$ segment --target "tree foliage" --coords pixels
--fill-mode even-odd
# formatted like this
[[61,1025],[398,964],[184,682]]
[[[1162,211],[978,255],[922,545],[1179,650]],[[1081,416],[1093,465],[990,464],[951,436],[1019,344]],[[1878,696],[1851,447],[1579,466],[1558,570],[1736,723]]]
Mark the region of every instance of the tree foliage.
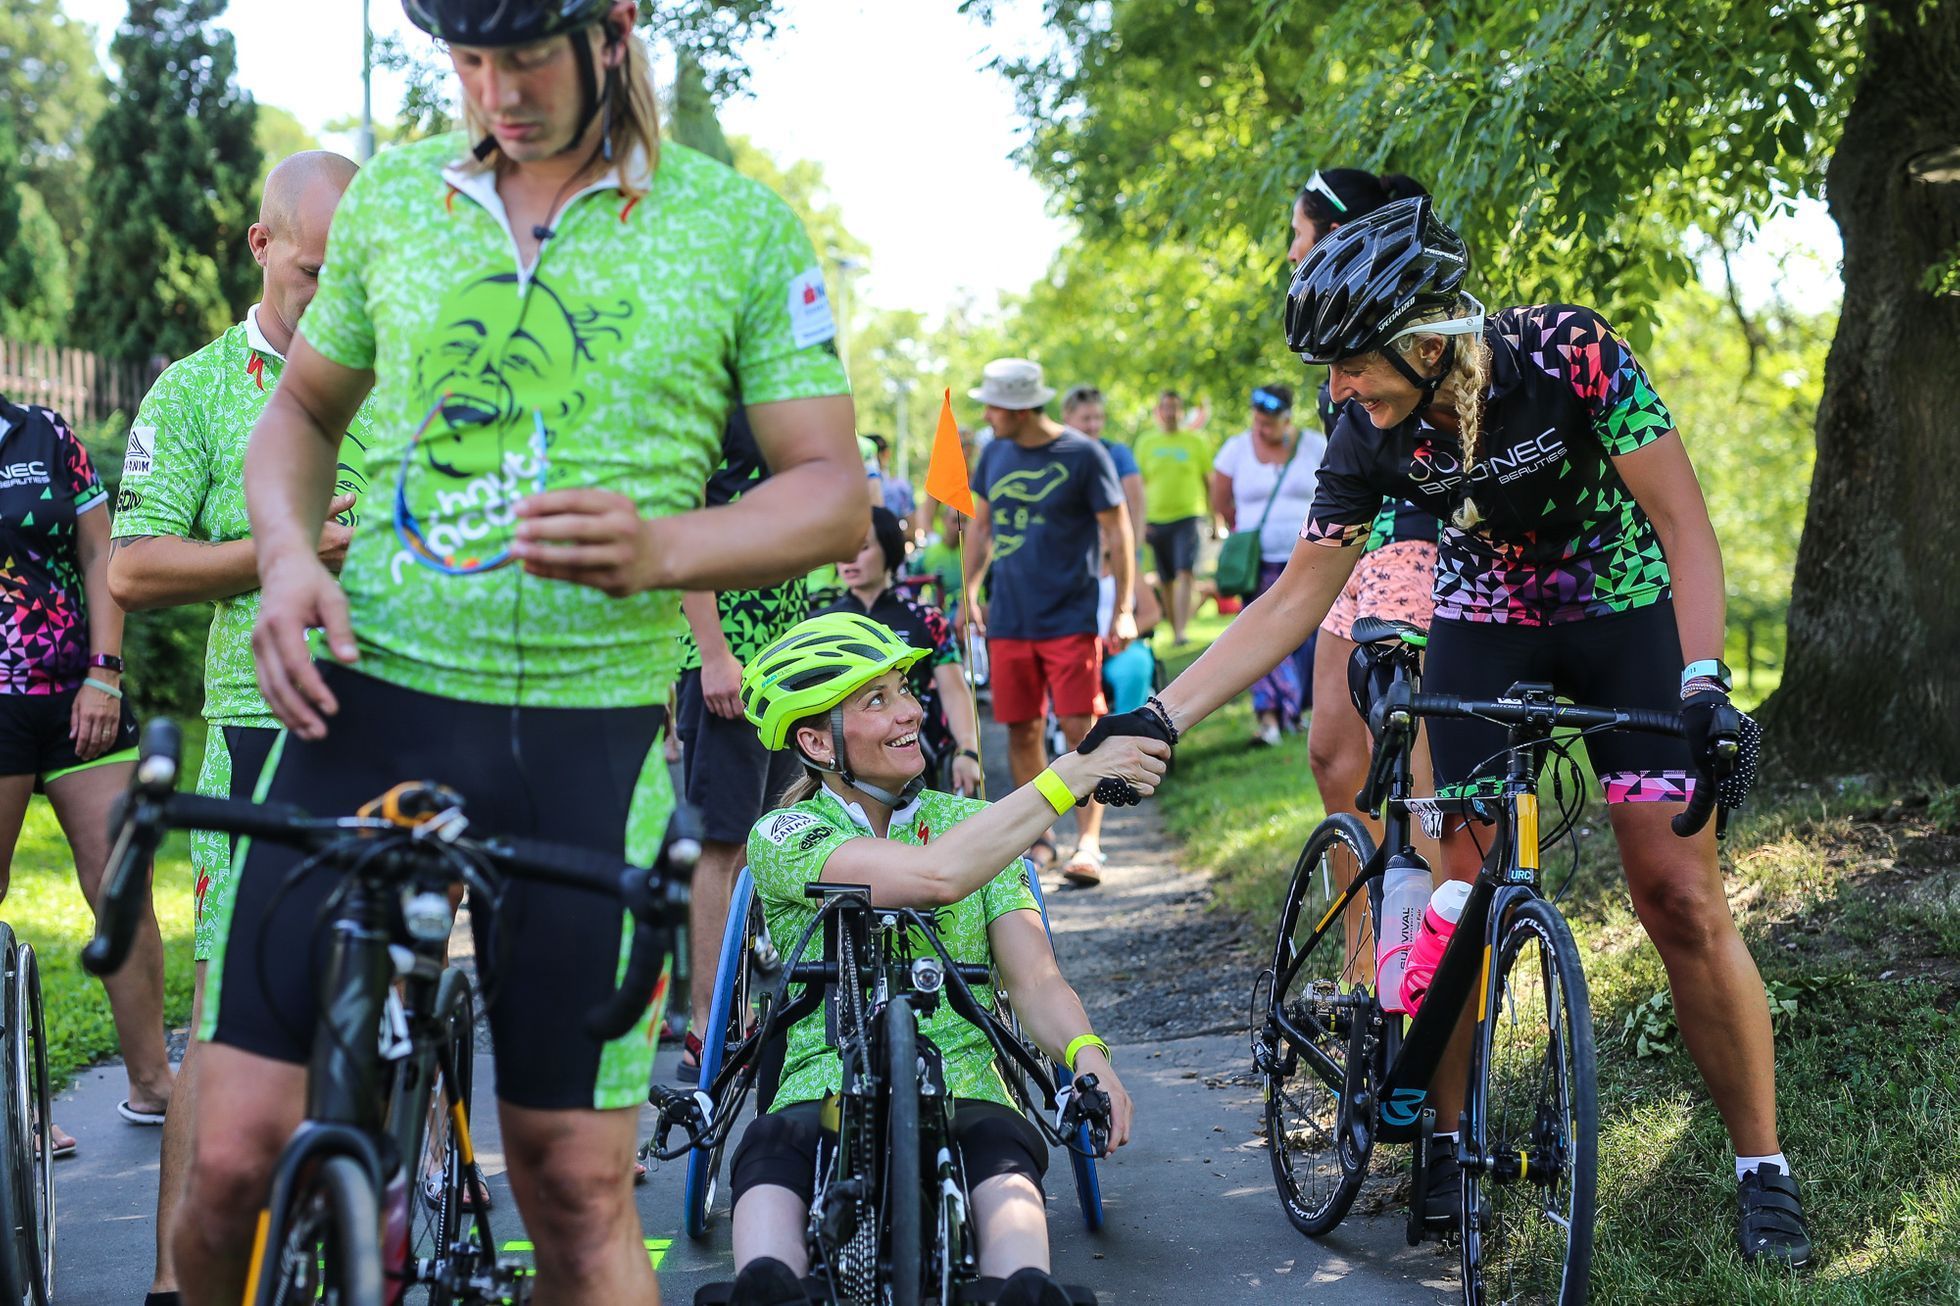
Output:
[[84,196],[88,172],[87,136],[107,102],[107,82],[94,53],[92,28],[63,15],[59,0],[9,0],[0,7],[0,103],[11,107],[19,164],[19,183],[37,192],[73,255],[79,255],[87,210]]
[[77,343],[112,356],[182,356],[199,347],[245,312],[258,286],[257,271],[240,253],[251,221],[262,157],[253,136],[258,113],[252,98],[237,87],[234,38],[212,24],[226,9],[226,0],[133,0],[110,49],[122,72],[113,99],[88,138],[93,167],[88,194],[94,224],[78,287],[74,321]]
[[30,343],[56,344],[56,328],[65,316],[71,296],[66,245],[38,193],[26,184],[24,163],[8,106],[0,101],[0,336]]

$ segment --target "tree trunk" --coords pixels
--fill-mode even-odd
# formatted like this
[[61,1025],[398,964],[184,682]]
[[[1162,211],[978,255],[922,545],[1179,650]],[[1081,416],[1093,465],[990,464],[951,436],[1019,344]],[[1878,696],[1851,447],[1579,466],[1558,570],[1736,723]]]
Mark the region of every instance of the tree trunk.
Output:
[[1775,775],[1874,772],[1921,782],[1960,780],[1960,415],[1960,295],[1935,296],[1921,286],[1926,270],[1960,250],[1960,183],[1917,180],[1907,170],[1914,156],[1960,142],[1960,0],[1887,0],[1869,5],[1862,76],[1827,174],[1827,199],[1843,239],[1844,298],[1818,416],[1815,473],[1794,574],[1784,679],[1765,709]]

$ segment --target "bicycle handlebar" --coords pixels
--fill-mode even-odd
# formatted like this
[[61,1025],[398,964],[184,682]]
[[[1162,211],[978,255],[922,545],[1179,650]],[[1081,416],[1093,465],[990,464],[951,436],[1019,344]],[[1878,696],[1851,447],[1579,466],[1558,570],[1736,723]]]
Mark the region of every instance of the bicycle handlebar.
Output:
[[[1548,734],[1555,729],[1623,729],[1685,738],[1685,727],[1678,713],[1645,709],[1614,709],[1562,703],[1532,694],[1477,701],[1439,694],[1411,693],[1403,682],[1392,685],[1381,704],[1384,725],[1395,725],[1397,712],[1413,717],[1474,718],[1509,726],[1533,728]],[[1673,817],[1669,825],[1677,836],[1688,838],[1699,832],[1720,806],[1720,777],[1700,777],[1684,810]],[[1732,709],[1718,716],[1709,741],[1725,775],[1740,754],[1741,714]],[[1385,746],[1391,734],[1384,728],[1373,759],[1359,807],[1376,811],[1386,790],[1392,749]]]
[[625,973],[615,993],[586,1016],[585,1029],[603,1042],[630,1032],[650,1003],[663,966],[660,930],[687,909],[688,879],[702,847],[698,815],[684,804],[675,810],[653,870],[629,865],[588,848],[514,836],[467,837],[463,822],[446,816],[407,827],[385,817],[314,818],[290,803],[262,804],[176,792],[182,739],[176,723],[160,717],[145,728],[136,772],[112,819],[115,838],[96,935],[83,950],[83,966],[98,977],[114,973],[126,959],[149,880],[145,867],[169,829],[199,829],[259,839],[315,854],[368,838],[390,838],[424,865],[441,864],[456,878],[473,862],[510,877],[531,879],[619,898],[636,922]]

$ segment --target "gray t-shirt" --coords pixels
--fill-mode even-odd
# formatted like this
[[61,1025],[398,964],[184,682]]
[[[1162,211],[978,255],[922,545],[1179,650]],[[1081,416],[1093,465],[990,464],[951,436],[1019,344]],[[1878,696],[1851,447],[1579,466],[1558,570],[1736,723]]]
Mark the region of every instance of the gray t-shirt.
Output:
[[1057,440],[1029,450],[1001,438],[984,446],[973,488],[988,504],[994,540],[987,621],[989,635],[1005,638],[1044,639],[1096,632],[1097,580],[1100,570],[1100,537],[1097,514],[1124,503],[1120,481],[1108,452],[1096,441],[1067,428]]

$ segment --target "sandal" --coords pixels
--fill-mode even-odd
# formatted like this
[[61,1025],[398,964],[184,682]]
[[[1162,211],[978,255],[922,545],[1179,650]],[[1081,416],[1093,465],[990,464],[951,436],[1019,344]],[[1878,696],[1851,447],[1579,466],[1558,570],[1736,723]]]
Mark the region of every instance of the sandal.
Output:
[[1078,846],[1061,869],[1062,879],[1076,888],[1090,888],[1098,886],[1102,880],[1102,873],[1107,861],[1107,854],[1097,846],[1084,847]]
[[[494,1203],[486,1182],[481,1173],[473,1168],[467,1190],[461,1193],[458,1208],[462,1213],[469,1214],[492,1209]],[[441,1204],[445,1182],[444,1176],[440,1172],[425,1176],[423,1187],[423,1199],[430,1209],[437,1209]]]
[[699,1084],[703,1052],[703,1043],[699,1036],[691,1029],[684,1034],[682,1051],[677,1065],[676,1076],[678,1082],[686,1084]]
[[[1053,867],[1058,857],[1058,849],[1052,838],[1045,833],[1031,844],[1026,855],[1033,862],[1036,873],[1041,874]],[[1046,857],[1040,855],[1045,850]]]
[[1739,1183],[1739,1250],[1746,1264],[1773,1264],[1799,1269],[1809,1264],[1812,1249],[1795,1181],[1778,1166],[1767,1163],[1747,1173]]

